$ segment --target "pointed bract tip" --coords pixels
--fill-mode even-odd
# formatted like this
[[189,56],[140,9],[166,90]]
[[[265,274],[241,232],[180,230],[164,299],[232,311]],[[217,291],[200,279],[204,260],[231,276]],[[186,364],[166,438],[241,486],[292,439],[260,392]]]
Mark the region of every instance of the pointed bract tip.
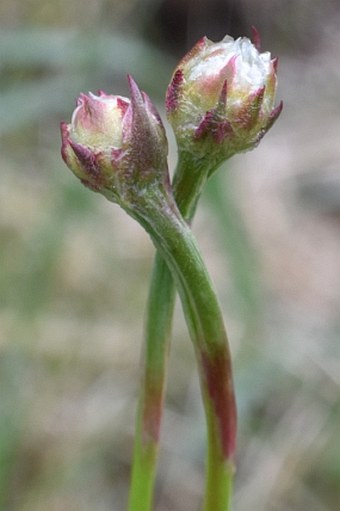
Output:
[[251,27],[251,32],[252,34],[251,39],[255,47],[258,51],[259,53],[261,50],[261,39],[260,34],[256,27],[253,24]]
[[132,76],[133,75],[128,74],[127,78],[128,78],[129,87],[131,95],[131,101],[135,103],[143,103],[143,99],[142,92],[139,87],[138,85]]
[[168,114],[172,113],[176,108],[178,104],[178,99],[179,97],[181,84],[183,83],[184,78],[183,69],[179,67],[175,72],[169,85],[167,89],[166,96],[165,104],[166,106],[166,110]]
[[81,92],[78,97],[76,101],[76,105],[79,106],[86,104],[86,103],[88,99],[88,95],[84,93]]
[[268,124],[267,122],[266,130],[268,131],[272,126],[277,119],[281,113],[283,108],[283,101],[281,100],[278,106],[274,108],[270,114]]
[[275,73],[277,73],[278,67],[279,59],[280,58],[276,57],[272,59],[272,63]]
[[279,116],[282,111],[283,107],[283,101],[281,100],[278,106],[273,110],[271,115],[273,115],[275,119],[276,120],[278,116]]
[[206,36],[202,36],[196,43],[184,56],[181,60],[180,62],[181,66],[182,66],[192,58],[193,58],[199,54],[203,51],[205,47],[210,46],[208,45],[212,43],[211,42]]
[[259,103],[262,102],[266,88],[266,86],[264,85],[258,89],[253,95],[253,99],[255,103]]

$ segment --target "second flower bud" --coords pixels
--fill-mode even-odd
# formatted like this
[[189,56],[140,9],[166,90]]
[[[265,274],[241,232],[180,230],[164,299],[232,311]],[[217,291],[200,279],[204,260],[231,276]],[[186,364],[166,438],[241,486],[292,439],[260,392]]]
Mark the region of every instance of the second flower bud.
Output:
[[162,191],[168,187],[167,152],[167,141],[163,125],[157,111],[146,94],[141,92],[130,76],[129,80],[131,99],[120,96],[108,95],[100,91],[97,96],[91,93],[80,95],[70,124],[61,123],[62,143],[62,155],[65,162],[75,175],[87,186],[126,208],[138,206],[138,198],[150,189]]

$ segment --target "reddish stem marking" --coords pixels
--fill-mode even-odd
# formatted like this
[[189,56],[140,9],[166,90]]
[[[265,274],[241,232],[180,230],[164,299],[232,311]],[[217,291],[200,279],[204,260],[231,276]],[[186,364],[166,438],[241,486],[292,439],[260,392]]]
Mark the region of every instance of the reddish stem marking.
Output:
[[217,354],[212,356],[205,353],[201,354],[202,365],[207,385],[209,396],[212,402],[217,418],[219,426],[220,441],[222,449],[223,455],[228,460],[232,459],[235,451],[236,437],[236,407],[233,387],[231,366],[229,357],[224,349]]

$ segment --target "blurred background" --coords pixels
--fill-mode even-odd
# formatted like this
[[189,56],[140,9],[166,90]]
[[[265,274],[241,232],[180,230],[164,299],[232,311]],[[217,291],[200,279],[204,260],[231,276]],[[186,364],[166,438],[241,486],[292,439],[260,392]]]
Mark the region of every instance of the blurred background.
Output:
[[[131,461],[144,309],[154,248],[140,227],[117,207],[82,187],[60,159],[59,121],[70,119],[78,92],[101,89],[123,95],[127,93],[126,75],[129,71],[157,104],[164,119],[163,98],[176,61],[204,34],[217,41],[227,34],[250,36],[252,24],[261,32],[263,48],[280,57],[278,99],[284,99],[284,111],[277,123],[255,151],[234,157],[208,185],[194,228],[221,300],[232,347],[239,412],[239,436],[234,511],[336,511],[340,509],[340,369],[339,357],[340,231],[340,4],[335,0],[1,0],[0,9],[0,509],[8,511],[120,511],[126,508]],[[204,423],[192,349],[179,305],[176,311],[167,400],[154,511],[199,511],[204,477]],[[177,156],[169,127],[171,169]]]

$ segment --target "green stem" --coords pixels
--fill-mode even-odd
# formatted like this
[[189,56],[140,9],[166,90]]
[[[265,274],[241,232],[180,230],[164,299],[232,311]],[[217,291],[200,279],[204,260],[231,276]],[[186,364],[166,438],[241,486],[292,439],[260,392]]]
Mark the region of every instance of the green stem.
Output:
[[230,503],[233,469],[233,458],[235,446],[236,422],[236,413],[232,377],[231,362],[227,337],[219,305],[209,277],[193,236],[189,228],[173,205],[166,204],[157,197],[156,201],[148,200],[139,220],[149,233],[166,261],[176,283],[181,299],[192,340],[194,344],[200,375],[200,380],[207,423],[208,440],[207,461],[207,475],[204,511],[226,511],[230,509]]
[[[142,361],[142,372],[136,422],[136,427],[128,511],[151,511],[158,456],[160,430],[164,404],[169,349],[171,338],[171,329],[175,296],[175,286],[170,272],[162,257],[156,253],[152,274],[147,307],[144,340],[144,349]],[[192,219],[200,193],[205,184],[208,173],[207,165],[193,164],[191,157],[185,153],[181,153],[175,174],[173,184],[174,195],[181,214],[188,222]]]
[[152,506],[153,494],[159,447],[159,439],[166,381],[168,353],[170,342],[171,332],[172,312],[174,307],[175,289],[171,275],[166,264],[160,255],[156,253],[149,294],[148,304],[146,313],[145,336],[142,370],[142,374],[137,414],[131,483],[129,499],[129,511],[150,511]]
[[[183,278],[181,268],[188,265],[187,246],[182,253],[180,265],[174,256],[175,245],[168,249],[172,267],[181,288],[182,300],[189,318],[190,328],[201,370],[201,381],[207,417],[208,431],[208,449],[207,482],[205,504],[205,511],[228,509],[232,478],[231,455],[233,447],[226,445],[226,438],[234,438],[235,432],[231,430],[235,417],[231,384],[230,360],[227,350],[227,341],[220,312],[216,315],[219,308],[209,280],[205,271],[203,278],[209,284],[210,298],[206,296],[207,288],[201,287],[202,278],[188,284],[188,275]],[[159,433],[163,404],[172,315],[174,300],[174,288],[171,277],[162,259],[157,254],[149,297],[148,318],[146,325],[144,359],[142,385],[138,409],[133,468],[129,506],[129,511],[149,511],[151,507],[153,489],[157,459]],[[199,165],[194,166],[190,155],[181,154],[179,159],[179,163],[174,182],[175,196],[182,213],[188,221],[192,218],[198,198],[210,170]],[[216,388],[215,381],[217,374],[224,383],[221,388]],[[216,325],[222,325],[221,331],[217,336]],[[213,340],[208,342],[205,351],[202,347],[208,338]],[[196,263],[204,268],[202,261],[199,257]],[[197,250],[194,243],[191,248],[197,256]],[[207,307],[208,300],[215,313],[211,314],[211,307]],[[222,334],[221,346],[216,342]],[[171,238],[174,243],[179,233]],[[190,232],[185,225],[186,236]],[[161,245],[165,243],[161,234]],[[225,408],[228,398],[230,404]]]

